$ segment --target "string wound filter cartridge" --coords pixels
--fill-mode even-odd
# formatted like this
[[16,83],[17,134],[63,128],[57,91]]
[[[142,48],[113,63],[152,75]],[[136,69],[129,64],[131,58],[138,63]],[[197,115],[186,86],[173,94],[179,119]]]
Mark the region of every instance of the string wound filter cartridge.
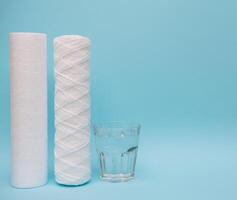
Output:
[[80,185],[89,181],[91,176],[90,157],[90,107],[89,84],[89,54],[90,40],[85,37],[77,35],[64,35],[66,36],[61,36],[54,39],[54,51],[55,73],[55,126],[56,130],[55,137],[55,176],[57,183],[65,185]]
[[47,181],[47,63],[47,39],[45,34],[39,33],[9,33],[10,57],[10,78],[11,112],[11,183],[14,187],[21,188],[30,188],[44,185]]

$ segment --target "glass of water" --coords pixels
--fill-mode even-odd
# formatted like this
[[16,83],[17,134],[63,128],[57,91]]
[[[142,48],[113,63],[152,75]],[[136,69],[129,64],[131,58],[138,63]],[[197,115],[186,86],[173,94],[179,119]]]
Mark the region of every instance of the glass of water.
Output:
[[94,126],[94,130],[96,143],[96,148],[99,160],[100,168],[100,178],[103,180],[113,182],[121,182],[130,180],[134,178],[135,167],[137,154],[140,129],[141,128],[140,124],[136,124],[119,122],[111,122],[105,123],[98,124]]

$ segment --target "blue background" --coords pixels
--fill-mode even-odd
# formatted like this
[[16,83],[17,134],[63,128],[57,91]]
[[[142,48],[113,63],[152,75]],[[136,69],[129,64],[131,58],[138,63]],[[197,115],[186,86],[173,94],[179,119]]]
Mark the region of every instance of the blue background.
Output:
[[[39,1],[23,0],[0,0],[0,199],[73,199],[141,199],[150,198],[155,199],[196,200],[237,200],[237,195],[237,91],[237,2],[233,0],[222,1],[218,0],[100,0],[43,0]],[[93,144],[93,179],[89,184],[79,187],[63,187],[56,184],[53,178],[53,144],[54,130],[53,95],[54,91],[52,45],[53,38],[65,34],[82,34],[92,39],[91,74],[92,122],[117,120],[142,122],[142,131],[135,180],[127,183],[112,184],[99,181],[96,159]],[[9,82],[9,63],[8,32],[45,32],[48,36],[48,107],[49,125],[48,129],[49,137],[49,183],[44,187],[32,189],[15,189],[9,186],[10,149]]]

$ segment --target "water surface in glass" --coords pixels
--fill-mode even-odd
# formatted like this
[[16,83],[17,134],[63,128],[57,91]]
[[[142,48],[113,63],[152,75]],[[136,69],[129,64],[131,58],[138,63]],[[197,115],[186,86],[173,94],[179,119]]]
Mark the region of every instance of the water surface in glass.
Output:
[[140,126],[139,124],[130,124],[118,122],[113,122],[111,123],[106,123],[95,126],[96,148],[98,155],[100,165],[101,179],[114,182],[127,181],[133,178],[134,176],[136,160],[137,155]]

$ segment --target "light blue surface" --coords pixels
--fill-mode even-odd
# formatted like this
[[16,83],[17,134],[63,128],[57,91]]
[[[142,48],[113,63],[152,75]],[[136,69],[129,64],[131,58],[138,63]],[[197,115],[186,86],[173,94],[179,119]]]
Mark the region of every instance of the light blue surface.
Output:
[[[147,198],[177,200],[237,200],[237,94],[236,90],[237,82],[237,2],[233,0],[220,1],[216,0],[120,0],[116,1],[106,0],[95,1],[87,0],[45,0],[37,1],[23,0],[19,1],[7,0],[0,0],[0,7],[0,189],[0,200],[27,199],[89,199],[143,199]],[[52,159],[54,130],[53,125],[53,96],[54,92],[52,46],[53,38],[65,34],[79,34],[87,36],[92,40],[91,75],[92,103],[92,121],[96,122],[113,120],[138,121],[142,123],[142,132],[137,167],[137,176],[135,180],[127,183],[119,184],[104,183],[98,180],[98,174],[93,146],[93,178],[90,183],[81,187],[64,187],[56,185],[53,179],[53,164]],[[25,190],[15,189],[9,186],[10,147],[9,126],[9,88],[8,33],[16,31],[43,32],[48,33],[48,82],[49,124],[49,183],[44,187]]]

